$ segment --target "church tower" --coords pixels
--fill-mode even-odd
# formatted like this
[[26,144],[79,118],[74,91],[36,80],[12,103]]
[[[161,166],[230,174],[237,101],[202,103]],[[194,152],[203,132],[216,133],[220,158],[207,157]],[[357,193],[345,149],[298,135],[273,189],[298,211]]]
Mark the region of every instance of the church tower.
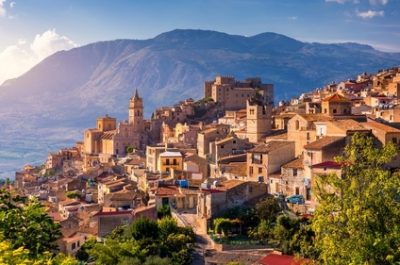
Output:
[[143,110],[144,108],[143,104],[143,100],[139,95],[138,91],[136,88],[135,95],[130,99],[129,106],[129,124],[133,125],[134,130],[140,132],[144,130]]
[[246,127],[246,135],[250,142],[255,143],[259,142],[262,138],[264,136],[270,132],[272,127],[271,123],[271,119],[272,109],[270,105],[266,105],[260,100],[253,98],[247,100],[246,109],[247,115],[246,119],[247,123]]

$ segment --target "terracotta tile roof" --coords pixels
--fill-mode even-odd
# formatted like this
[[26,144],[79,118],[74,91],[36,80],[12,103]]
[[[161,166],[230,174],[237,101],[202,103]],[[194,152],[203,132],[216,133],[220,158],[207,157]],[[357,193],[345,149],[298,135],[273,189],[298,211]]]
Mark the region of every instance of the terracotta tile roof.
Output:
[[283,112],[279,114],[274,116],[276,118],[291,118],[295,116],[297,114],[295,113],[287,113]]
[[132,193],[134,192],[126,191],[118,191],[120,192],[111,193],[110,196],[109,200],[112,201],[132,201],[136,198],[136,194]]
[[182,157],[182,156],[181,152],[175,151],[167,151],[162,153],[158,156],[163,157]]
[[345,137],[340,137],[326,136],[322,138],[308,144],[304,146],[304,149],[313,150],[321,150],[325,147],[329,146],[333,144],[337,145],[340,144],[345,145]]
[[286,141],[269,141],[269,142],[257,145],[257,146],[252,149],[251,149],[247,152],[254,153],[268,153],[272,151],[277,150],[287,145],[292,144],[292,142]]
[[334,119],[332,117],[321,114],[297,114],[300,116],[306,120],[306,121],[310,122],[325,121],[330,121]]
[[163,187],[158,187],[155,193],[156,196],[171,196],[178,195],[180,192],[178,188],[179,187],[173,186],[161,186]]
[[350,119],[345,119],[341,120],[338,120],[332,121],[332,124],[340,129],[344,130],[345,131],[364,131],[368,130],[360,123],[354,120]]
[[379,130],[384,131],[388,133],[400,133],[400,130],[389,125],[385,124],[369,119],[368,120],[368,121],[364,123],[363,122],[363,126],[369,129],[375,130]]
[[116,136],[117,131],[116,133],[116,130],[114,130],[110,131],[104,132],[102,136],[101,135],[101,139],[105,139],[108,140],[112,139],[115,134]]
[[298,265],[311,264],[311,260],[307,259],[297,259],[296,257],[287,255],[282,255],[270,253],[259,261],[258,263],[264,265]]
[[67,199],[67,200],[59,202],[59,204],[63,206],[78,205],[80,204],[80,201],[73,199]]
[[222,182],[218,188],[220,190],[229,190],[236,187],[241,185],[247,182],[245,181],[233,179],[231,180],[229,180]]
[[322,101],[327,102],[349,102],[351,101],[347,98],[337,93],[336,93],[334,94],[333,94],[323,99]]
[[224,170],[228,173],[239,176],[247,176],[247,162],[232,162],[227,165]]
[[215,141],[215,144],[222,144],[228,142],[232,140],[237,140],[237,138],[232,136],[229,136],[227,137],[217,141]]
[[93,216],[109,216],[126,215],[130,215],[132,214],[132,210],[128,210],[126,211],[114,211],[106,212],[100,211]]
[[324,168],[335,169],[339,169],[343,166],[341,164],[334,161],[325,161],[323,162],[318,164],[312,165],[312,168]]
[[303,156],[300,156],[300,157],[289,162],[283,165],[282,168],[294,168],[301,169],[305,168],[303,166]]

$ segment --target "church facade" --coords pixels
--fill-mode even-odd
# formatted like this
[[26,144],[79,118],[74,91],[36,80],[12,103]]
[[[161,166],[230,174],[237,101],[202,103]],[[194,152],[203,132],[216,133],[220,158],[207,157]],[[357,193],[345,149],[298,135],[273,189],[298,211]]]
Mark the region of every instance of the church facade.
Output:
[[129,100],[128,115],[128,120],[120,122],[118,125],[116,119],[108,116],[99,117],[96,122],[96,128],[88,129],[84,131],[83,150],[84,162],[84,166],[86,169],[94,166],[99,163],[108,163],[114,158],[127,155],[128,151],[135,149],[143,150],[148,143],[148,130],[143,115],[144,107],[143,100],[139,95],[138,91],[136,89],[134,96]]

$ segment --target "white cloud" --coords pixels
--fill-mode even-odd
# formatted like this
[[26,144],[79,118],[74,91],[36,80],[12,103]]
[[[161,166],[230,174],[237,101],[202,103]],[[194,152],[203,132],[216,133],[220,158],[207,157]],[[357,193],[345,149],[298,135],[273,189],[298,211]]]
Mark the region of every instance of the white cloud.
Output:
[[370,4],[373,5],[385,5],[390,1],[388,0],[369,0]]
[[0,17],[5,17],[6,13],[6,10],[4,4],[5,4],[5,0],[0,0]]
[[287,18],[290,20],[296,20],[299,18],[296,16],[291,16]]
[[356,15],[364,19],[370,19],[376,17],[383,17],[384,15],[384,11],[377,11],[370,10],[362,12],[356,11]]
[[15,45],[11,45],[7,47],[2,51],[0,51],[0,84],[8,79],[17,77],[26,72],[36,64],[48,56],[58,51],[72,48],[77,46],[74,42],[65,36],[60,35],[53,29],[40,34],[37,34],[34,39],[30,44],[23,39],[19,39]]
[[30,46],[31,50],[33,51],[35,55],[42,59],[58,51],[63,50],[69,49],[78,46],[74,42],[65,36],[61,36],[56,33],[55,29],[46,31],[42,34],[37,34],[33,42]]
[[9,8],[14,8],[16,4],[16,2],[12,1],[14,2],[10,2],[9,6],[11,7]]

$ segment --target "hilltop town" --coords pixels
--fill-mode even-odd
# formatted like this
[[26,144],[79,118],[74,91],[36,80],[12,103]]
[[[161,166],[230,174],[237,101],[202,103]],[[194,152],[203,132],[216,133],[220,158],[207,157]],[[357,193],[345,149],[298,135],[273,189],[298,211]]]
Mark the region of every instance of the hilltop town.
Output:
[[[62,236],[58,241],[59,248],[64,253],[74,255],[89,238],[101,240],[118,227],[128,224],[142,217],[157,219],[162,211],[169,211],[179,225],[192,228],[205,242],[194,251],[211,264],[223,264],[232,259],[241,261],[247,264],[268,264],[267,259],[291,258],[271,249],[266,250],[257,243],[237,245],[221,240],[221,236],[211,232],[224,211],[244,206],[251,208],[268,197],[275,197],[282,208],[294,215],[310,219],[319,205],[313,189],[314,176],[334,174],[341,177],[343,165],[334,158],[342,155],[352,136],[357,133],[372,136],[378,145],[384,146],[389,143],[400,144],[400,67],[380,71],[373,74],[363,73],[351,80],[331,83],[287,101],[274,102],[274,84],[265,84],[259,77],[240,80],[227,76],[217,76],[211,81],[204,81],[204,98],[197,100],[188,98],[172,106],[164,106],[155,110],[149,120],[144,117],[145,104],[137,88],[126,98],[127,120],[121,121],[108,115],[98,117],[84,133],[75,146],[49,153],[43,167],[26,166],[16,174],[13,188],[21,195],[36,198],[46,207],[48,213],[61,227]],[[397,157],[387,165],[390,169],[398,169],[400,161]]]

